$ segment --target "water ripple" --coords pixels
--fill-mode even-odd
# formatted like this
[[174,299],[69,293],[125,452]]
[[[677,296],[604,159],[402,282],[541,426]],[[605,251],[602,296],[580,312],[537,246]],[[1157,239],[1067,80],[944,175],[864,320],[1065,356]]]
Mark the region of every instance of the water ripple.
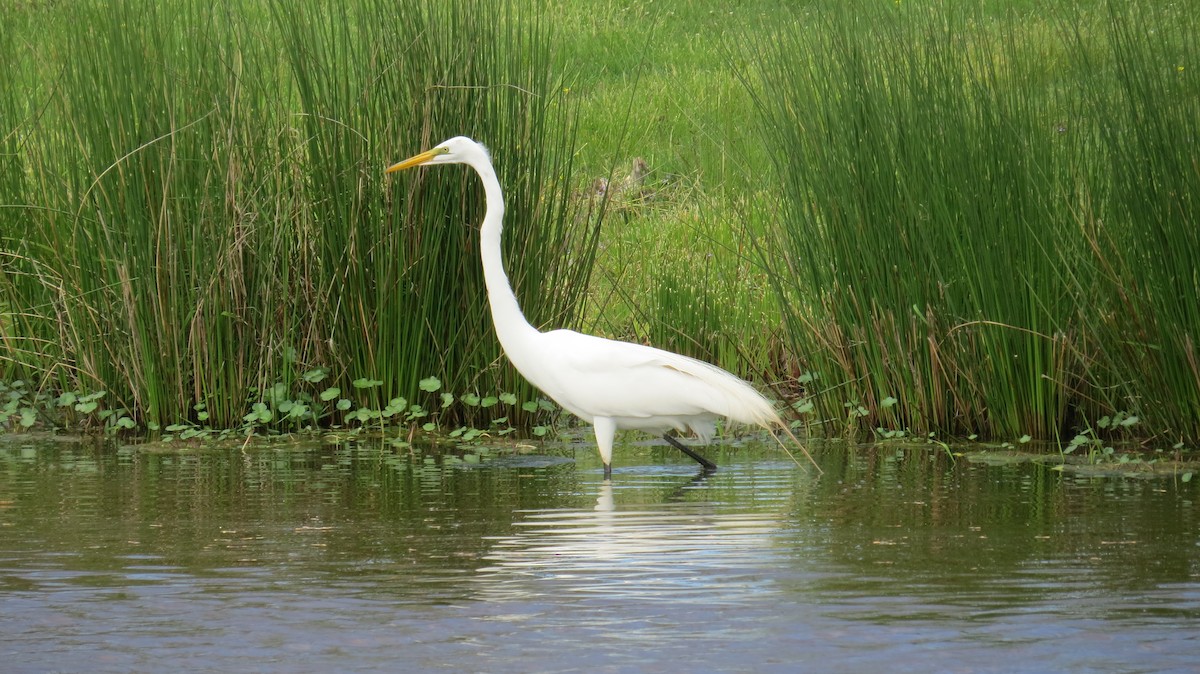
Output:
[[479,569],[475,579],[481,599],[504,601],[553,596],[599,597],[678,602],[695,600],[710,604],[746,601],[771,590],[773,582],[761,570],[771,565],[781,525],[778,519],[762,512],[721,512],[715,504],[690,502],[660,504],[656,510],[616,508],[611,484],[600,486],[595,508],[524,511],[513,535],[492,537],[490,552],[483,557],[488,564]]

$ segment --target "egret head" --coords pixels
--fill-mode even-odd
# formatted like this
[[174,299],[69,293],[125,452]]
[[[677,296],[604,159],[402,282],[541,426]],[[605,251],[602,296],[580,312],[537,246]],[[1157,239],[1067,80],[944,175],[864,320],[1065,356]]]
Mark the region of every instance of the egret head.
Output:
[[483,145],[463,136],[458,136],[445,141],[430,149],[391,166],[386,169],[387,174],[417,166],[436,164],[448,164],[459,163],[478,166],[480,162],[490,163],[488,152]]

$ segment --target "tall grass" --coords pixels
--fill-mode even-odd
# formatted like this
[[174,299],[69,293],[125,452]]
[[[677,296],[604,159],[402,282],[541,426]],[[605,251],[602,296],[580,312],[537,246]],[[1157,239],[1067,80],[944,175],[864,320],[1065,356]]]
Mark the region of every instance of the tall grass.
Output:
[[[1193,138],[1197,123],[1195,78],[1180,78],[1173,64],[1187,62],[1196,21],[1113,1],[1105,21],[1067,12],[1049,19],[1011,13],[994,19],[977,6],[933,7],[860,2],[807,14],[773,39],[756,44],[759,107],[785,201],[776,244],[765,257],[789,311],[790,342],[812,375],[815,408],[824,420],[890,430],[1054,439],[1104,413],[1121,410],[1153,417],[1155,428],[1197,438],[1195,383],[1186,363],[1200,323],[1195,320],[1195,158],[1187,143],[1164,143],[1168,129]],[[1129,340],[1129,288],[1148,289],[1153,296],[1137,304],[1167,330]],[[1150,353],[1168,356],[1156,363],[1179,374],[1163,374],[1137,366]],[[1112,265],[1115,250],[1144,254],[1140,264]],[[1150,269],[1155,250],[1179,250],[1175,261]],[[1159,390],[1154,408],[1141,392]]]
[[650,291],[631,303],[641,307],[646,341],[650,344],[710,361],[748,378],[765,384],[779,379],[769,352],[769,346],[777,343],[778,306],[766,285],[764,274],[753,258],[753,249],[739,235],[742,228],[731,220],[729,206],[713,206],[711,197],[693,208],[689,241],[673,238],[664,239],[664,248],[649,275]]
[[[473,225],[482,212],[481,193],[465,173],[437,172],[400,185],[383,179],[383,166],[452,135],[469,134],[494,145],[509,197],[509,267],[531,321],[570,325],[590,268],[594,223],[573,226],[567,200],[572,171],[571,111],[558,100],[563,86],[549,68],[549,35],[534,11],[520,13],[515,3],[369,1],[350,7],[246,0],[219,4],[123,0],[42,10],[43,39],[19,62],[27,82],[55,81],[42,97],[19,102],[0,133],[7,151],[20,130],[21,148],[4,156],[23,165],[22,181],[5,177],[5,208],[0,209],[5,271],[0,287],[6,365],[60,390],[106,390],[108,406],[124,408],[150,426],[191,418],[220,427],[236,426],[252,403],[276,404],[280,396],[305,400],[309,423],[326,413],[313,394],[334,385],[372,402],[416,394],[418,378],[437,373],[452,390],[517,390],[518,378],[499,364],[500,350],[489,330]],[[381,386],[352,386],[363,379],[383,381]]]
[[1200,20],[1190,8],[1169,4],[1112,2],[1103,17],[1102,50],[1093,46],[1094,38],[1073,25],[1065,40],[1084,78],[1075,112],[1089,135],[1088,159],[1101,164],[1098,179],[1085,186],[1074,215],[1079,234],[1087,244],[1096,278],[1095,288],[1080,292],[1081,320],[1088,326],[1091,346],[1090,378],[1099,384],[1092,408],[1129,410],[1147,421],[1147,432],[1177,441],[1200,440],[1200,278],[1200,98]]
[[[757,379],[772,374],[764,346],[775,339],[764,326],[777,325],[774,296],[768,292],[751,250],[730,220],[729,211],[715,198],[684,187],[679,177],[661,178],[653,173],[637,199],[629,199],[619,192],[608,205],[604,243],[597,262],[597,277],[591,285],[592,314],[598,318],[589,330],[707,360],[739,374]],[[663,235],[674,230],[677,235]]]
[[[28,129],[20,121],[26,118],[25,104],[14,87],[0,87],[0,119],[9,120],[0,129],[0,210],[0,238],[11,239],[24,229],[25,216],[17,205],[25,203],[27,187],[25,164],[21,151]],[[13,306],[11,297],[0,295],[0,346],[5,354],[12,354],[8,359],[0,359],[0,379],[11,378],[11,373],[19,369],[13,359],[19,355],[39,349],[39,335],[27,335],[22,339],[18,339],[14,329],[15,317],[25,311]],[[19,47],[18,33],[26,30],[29,18],[25,12],[15,11],[12,6],[0,7],[0,57],[7,66],[8,77],[20,81],[27,80],[23,61],[17,58]],[[16,251],[0,249],[0,268],[6,269],[14,268],[22,264]],[[25,277],[13,278],[6,272],[3,284],[27,286],[31,282]]]
[[[468,170],[406,173],[397,191],[380,185],[379,156],[399,159],[455,135],[470,135],[493,146],[498,173],[506,189],[506,249],[510,275],[528,316],[535,325],[570,325],[587,281],[594,230],[586,221],[576,225],[568,204],[573,175],[569,111],[558,98],[566,85],[552,72],[547,29],[532,17],[517,17],[513,5],[489,3],[418,3],[401,11],[405,23],[397,24],[392,3],[379,2],[351,8],[313,3],[308,12],[295,13],[290,3],[274,3],[298,91],[307,143],[306,184],[313,207],[316,275],[329,281],[313,299],[321,305],[341,307],[323,330],[331,335],[363,335],[345,355],[348,369],[398,383],[400,391],[414,391],[418,380],[432,371],[445,374],[458,390],[517,390],[520,382],[508,368],[498,368],[500,350],[492,335],[478,252],[476,225],[482,217],[482,191]],[[326,222],[348,223],[344,228],[327,228]]]

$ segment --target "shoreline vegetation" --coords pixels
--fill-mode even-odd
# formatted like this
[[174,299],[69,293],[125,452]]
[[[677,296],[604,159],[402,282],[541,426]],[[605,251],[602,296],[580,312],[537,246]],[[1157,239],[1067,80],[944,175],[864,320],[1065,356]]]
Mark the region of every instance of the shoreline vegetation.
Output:
[[244,0],[221,5],[120,0],[113,3],[18,2],[1,9],[0,55],[12,66],[0,97],[0,427],[92,429],[189,439],[234,438],[328,428],[450,433],[458,441],[547,433],[556,412],[506,364],[491,331],[477,256],[480,192],[467,172],[429,172],[387,181],[381,167],[453,135],[468,134],[491,146],[508,196],[506,266],[530,322],[648,343],[712,361],[772,389],[810,435],[940,444],[953,438],[1049,448],[1098,462],[1130,446],[1180,460],[1200,442],[1200,154],[1200,20],[1184,7],[1132,0],[1073,3],[779,3],[660,3],[595,0],[554,8],[535,2],[360,2],[351,7]]

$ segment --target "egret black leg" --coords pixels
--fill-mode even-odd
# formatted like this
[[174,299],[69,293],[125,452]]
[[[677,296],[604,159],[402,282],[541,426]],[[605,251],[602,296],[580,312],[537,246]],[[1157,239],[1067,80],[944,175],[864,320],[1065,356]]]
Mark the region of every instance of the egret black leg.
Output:
[[701,464],[705,471],[713,471],[717,469],[717,465],[713,463],[685,445],[670,435],[664,434],[663,437],[668,443],[680,450],[694,460]]

